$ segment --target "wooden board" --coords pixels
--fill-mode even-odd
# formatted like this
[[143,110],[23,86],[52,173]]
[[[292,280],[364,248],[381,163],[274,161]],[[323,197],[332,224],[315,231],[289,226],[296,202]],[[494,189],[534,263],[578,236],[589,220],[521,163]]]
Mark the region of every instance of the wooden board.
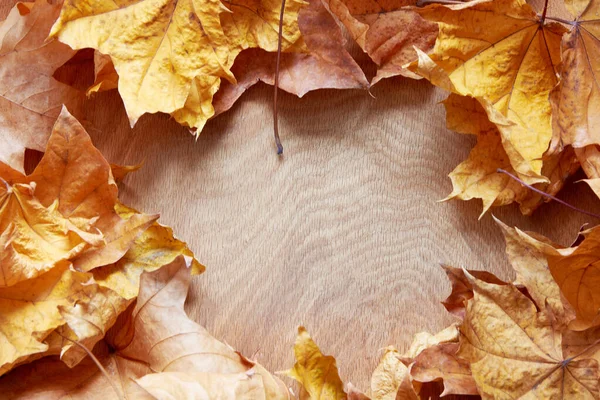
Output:
[[[86,119],[93,141],[112,163],[131,164],[146,161],[143,169],[126,179],[119,192],[123,203],[147,212],[161,212],[160,222],[172,226],[179,238],[187,241],[208,271],[194,280],[186,308],[192,318],[247,356],[254,356],[271,371],[286,369],[294,363],[291,349],[298,324],[305,325],[326,354],[336,355],[342,378],[365,390],[383,347],[393,344],[405,350],[415,333],[424,330],[435,332],[453,321],[439,303],[450,291],[440,263],[490,271],[504,278],[513,277],[504,254],[503,238],[489,214],[478,220],[481,205],[479,201],[438,203],[452,190],[447,174],[466,157],[475,140],[446,130],[443,107],[437,103],[446,95],[426,82],[390,78],[371,89],[375,99],[362,91],[319,91],[299,99],[289,95],[281,95],[280,114],[284,157],[276,156],[272,135],[272,88],[261,85],[247,92],[232,110],[210,122],[197,140],[165,115],[144,116],[132,130],[116,91],[97,95],[87,103]],[[493,213],[508,224],[542,233],[561,243],[569,244],[583,223],[593,221],[556,204],[545,205],[530,218],[521,216],[516,207],[494,208]],[[570,184],[560,197],[573,204],[597,212],[598,202],[585,184]],[[5,0],[1,15],[5,15],[13,1]]]

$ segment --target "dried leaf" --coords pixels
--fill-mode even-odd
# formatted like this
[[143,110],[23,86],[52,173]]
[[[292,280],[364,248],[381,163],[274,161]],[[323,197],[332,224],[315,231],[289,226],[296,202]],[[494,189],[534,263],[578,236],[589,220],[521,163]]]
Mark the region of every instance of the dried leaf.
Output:
[[598,26],[598,16],[600,5],[596,0],[588,0],[579,5],[566,5],[575,17],[575,22],[568,33],[564,35],[562,42],[562,59],[563,65],[560,84],[552,93],[551,100],[553,107],[553,121],[554,134],[552,150],[557,151],[567,144],[578,148],[596,144],[600,144],[600,135],[596,128],[600,123],[600,91],[597,83],[600,70],[600,32]]
[[[132,126],[142,114],[160,112],[169,113],[181,124],[200,130],[214,113],[212,99],[223,78],[236,82],[230,69],[236,56],[243,49],[256,46],[272,52],[276,49],[280,2],[273,0],[226,2],[222,3],[218,0],[158,0],[141,0],[116,3],[109,1],[71,0],[65,2],[59,17],[50,34],[76,49],[91,47],[110,57],[119,76],[118,87]],[[297,14],[303,3],[298,0],[290,0],[288,4],[284,22],[283,50],[303,49],[297,25]]]
[[[191,266],[192,274],[199,274],[205,271],[205,267],[198,263],[185,243],[175,238],[171,228],[155,222],[138,237],[125,255],[114,264],[92,270],[96,282],[100,285],[113,290],[126,299],[131,299],[137,296],[141,273],[145,272],[151,272],[174,261],[179,255],[193,258]],[[116,209],[121,217],[126,219],[135,216],[138,212],[119,203]]]
[[[368,82],[362,71],[344,47],[344,40],[340,29],[331,15],[323,5],[321,0],[310,0],[310,4],[298,13],[298,26],[307,48],[307,52],[282,54],[280,64],[279,88],[301,97],[309,91],[328,88],[332,89],[367,88]],[[229,109],[240,96],[250,87],[260,81],[274,85],[275,63],[275,56],[259,49],[249,49],[244,51],[237,57],[232,69],[238,84],[223,82],[214,99],[215,116]]]
[[375,370],[371,378],[371,398],[375,400],[418,399],[417,395],[411,381],[408,367],[401,361],[401,354],[392,346],[386,348],[383,356]]
[[[479,99],[491,121],[496,124],[502,136],[503,145],[513,167],[526,182],[531,184],[545,181],[539,177],[542,172],[542,157],[547,149],[552,135],[551,122],[551,107],[548,98],[550,92],[558,82],[557,67],[560,63],[560,39],[566,29],[558,23],[542,23],[532,8],[522,0],[477,0],[451,6],[433,5],[414,10],[427,20],[438,22],[440,32],[430,59],[421,53],[419,63],[411,66],[412,70],[431,80],[435,84],[460,95],[466,95]],[[485,25],[493,28],[480,29]]]
[[[464,161],[449,174],[453,185],[453,191],[444,200],[456,198],[463,200],[478,198],[482,200],[483,206],[482,216],[493,206],[501,206],[517,201],[523,214],[529,215],[547,199],[523,186],[505,174],[498,172],[499,168],[513,174],[519,174],[512,167],[510,158],[504,148],[505,141],[495,125],[490,122],[485,111],[476,99],[452,94],[444,103],[446,108],[448,128],[459,132],[477,135],[477,143],[469,155],[468,159]],[[542,176],[547,177],[549,182],[534,184],[536,188],[544,191],[551,195],[555,195],[563,187],[565,180],[580,168],[574,150],[570,148],[561,153],[550,156],[543,161]]]
[[471,373],[469,363],[457,356],[459,346],[458,342],[454,343],[441,343],[437,345],[426,348],[416,357],[410,367],[410,375],[413,380],[424,384],[432,382],[443,381],[444,389],[440,396],[453,395],[478,395],[476,385]]
[[517,228],[510,228],[499,220],[493,218],[502,230],[506,243],[506,252],[513,269],[517,272],[516,284],[523,284],[527,289],[529,294],[537,304],[546,305],[552,310],[554,316],[560,323],[565,324],[571,321],[575,316],[571,307],[562,299],[559,286],[554,279],[550,270],[544,249],[544,244],[554,247],[559,247],[541,236],[523,232]]
[[49,346],[43,341],[52,331],[66,323],[60,312],[60,307],[70,307],[79,302],[85,302],[89,299],[88,292],[94,290],[93,285],[88,284],[91,278],[89,274],[73,271],[68,268],[68,264],[63,264],[48,271],[40,277],[20,282],[8,288],[0,288],[0,325],[3,329],[0,333],[0,375],[8,371],[17,364],[22,362],[30,356],[48,351]]
[[[190,393],[208,394],[215,397],[233,399],[232,395],[245,395],[251,398],[284,399],[288,397],[286,389],[259,365],[248,360],[207,333],[205,329],[188,319],[183,308],[190,281],[190,260],[180,256],[170,264],[150,273],[144,273],[141,279],[140,292],[136,306],[105,340],[96,347],[97,356],[120,392],[128,398],[153,398],[157,395],[161,398],[176,398],[185,385]],[[53,363],[52,359],[43,359],[18,369],[0,380],[0,391],[12,399],[30,399],[35,395],[45,399],[57,399],[67,397],[74,399],[100,399],[107,400],[119,398],[108,382],[95,365],[85,361],[73,369]]]
[[99,245],[102,239],[101,235],[95,235],[81,231],[56,211],[55,207],[47,208],[42,205],[34,195],[35,184],[16,184],[12,186],[7,184],[4,187],[0,186],[0,247],[2,251],[0,255],[0,288],[14,285],[22,281],[34,278],[53,268],[68,265],[70,260],[81,254],[93,244]]
[[432,49],[438,33],[437,24],[426,21],[413,11],[404,7],[417,4],[415,0],[367,1],[359,0],[326,0],[332,13],[342,22],[359,45],[379,67],[377,73],[372,82],[373,84],[384,78],[401,75],[413,78],[419,77],[405,68],[405,64],[413,61],[417,58],[414,47],[426,52]]
[[[171,230],[156,223],[156,216],[147,216],[117,203],[117,189],[108,163],[94,146],[84,129],[64,108],[55,125],[44,156],[32,174],[26,176],[4,164],[0,164],[0,244],[4,250],[0,257],[1,282],[0,289],[1,326],[0,341],[0,375],[17,365],[47,355],[60,354],[63,362],[73,367],[87,355],[75,342],[90,349],[101,340],[120,314],[138,293],[139,276],[146,270],[154,270],[182,255],[187,256],[196,274],[204,271],[185,244],[174,238]],[[99,280],[85,271],[97,271]]]
[[460,328],[461,334],[461,344],[459,356],[470,362],[472,373],[482,398],[570,398],[593,399],[598,397],[598,361],[582,356],[571,359],[563,357],[562,334],[558,330],[550,310],[542,308],[539,312],[535,304],[512,285],[497,285],[484,282],[464,272],[473,287],[474,297],[468,303],[465,319]]
[[99,52],[100,51],[94,51],[94,83],[87,91],[88,96],[95,93],[116,89],[118,86],[118,75],[110,57]]
[[26,148],[43,151],[55,120],[65,103],[75,112],[82,98],[80,93],[67,85],[59,82],[52,77],[55,70],[69,60],[76,53],[71,48],[55,40],[46,40],[52,24],[58,15],[61,5],[51,5],[45,0],[38,0],[26,7],[17,5],[13,7],[6,20],[0,24],[0,124],[2,131],[0,138],[0,161],[22,172],[24,167],[24,152]]
[[[452,287],[452,292],[442,303],[446,309],[446,310],[464,320],[466,310],[465,309],[467,301],[473,298],[473,289],[470,280],[466,277],[464,269],[443,265],[441,266],[445,271],[447,276],[451,283]],[[494,275],[486,271],[481,271],[469,270],[468,272],[473,276],[485,282],[501,285],[506,284]],[[413,358],[418,354],[414,351],[412,356]]]
[[344,385],[340,378],[334,357],[323,355],[304,327],[298,327],[298,335],[294,347],[294,351],[296,362],[293,368],[282,373],[299,382],[308,395],[311,400],[341,400],[346,399],[347,396],[344,390]]

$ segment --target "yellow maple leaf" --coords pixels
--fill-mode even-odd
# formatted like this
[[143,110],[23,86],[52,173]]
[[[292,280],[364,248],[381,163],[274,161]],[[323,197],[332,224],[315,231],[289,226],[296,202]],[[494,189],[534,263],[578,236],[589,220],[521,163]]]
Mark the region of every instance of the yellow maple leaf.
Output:
[[428,20],[439,23],[439,35],[432,53],[428,56],[421,52],[419,62],[410,66],[413,70],[440,86],[455,93],[476,98],[482,103],[491,121],[496,124],[502,135],[504,148],[508,155],[512,166],[527,183],[543,182],[542,171],[542,157],[548,148],[552,136],[551,117],[551,107],[548,97],[550,92],[558,82],[557,67],[560,63],[560,43],[562,34],[567,31],[561,24],[544,22],[524,0],[476,0],[456,5],[431,5],[415,11]]
[[[126,299],[131,299],[137,296],[139,288],[139,282],[142,272],[151,272],[171,262],[180,255],[192,258],[191,267],[193,275],[203,273],[206,268],[195,259],[185,243],[175,238],[171,228],[155,222],[142,233],[134,242],[125,255],[114,264],[92,270],[95,281],[100,285],[113,290]],[[120,216],[127,219],[137,214],[137,211],[118,203],[117,210]]]
[[334,357],[323,355],[304,327],[298,327],[298,333],[294,347],[294,352],[296,360],[295,365],[289,370],[282,373],[294,379],[300,383],[310,399],[315,400],[339,400],[346,399],[347,395],[344,389],[344,385],[339,375]]
[[571,145],[575,147],[584,147],[589,145],[600,144],[600,134],[597,128],[600,124],[600,89],[597,84],[600,71],[600,20],[598,16],[600,9],[600,3],[595,0],[587,1],[566,2],[567,8],[575,17],[570,30],[563,38],[562,45],[562,59],[563,63],[560,84],[553,92],[551,98],[554,110],[553,126],[554,125],[553,151],[559,150],[566,145]]
[[[455,168],[450,174],[453,190],[444,200],[456,198],[463,200],[478,198],[483,202],[482,217],[493,206],[502,206],[517,201],[523,214],[529,215],[547,199],[523,186],[497,169],[502,169],[513,174],[517,174],[504,147],[506,141],[495,124],[490,121],[484,109],[475,98],[451,94],[444,103],[446,110],[448,128],[461,133],[477,135],[477,143],[470,153],[468,158]],[[536,188],[542,190],[551,195],[555,195],[563,186],[566,179],[579,169],[579,164],[573,149],[569,148],[562,152],[549,156],[543,162],[541,173],[549,182],[535,184]]]
[[0,186],[0,247],[2,251],[0,255],[0,287],[12,286],[19,282],[36,277],[53,268],[71,264],[69,260],[75,258],[93,245],[99,245],[102,240],[102,236],[81,231],[60,214],[55,207],[47,208],[42,205],[34,195],[35,184],[16,184],[11,186],[1,180],[6,186]]
[[418,396],[411,381],[409,369],[401,360],[402,356],[392,345],[384,349],[384,353],[378,365],[374,371],[371,378],[371,398],[374,400],[394,400],[398,399],[407,400],[417,400]]
[[86,283],[91,279],[91,275],[70,270],[68,264],[63,264],[52,269],[45,274],[38,278],[22,281],[8,288],[0,288],[0,325],[2,329],[0,333],[0,375],[6,372],[32,355],[45,352],[50,348],[44,341],[47,336],[57,328],[63,325],[65,321],[59,310],[60,306],[70,307],[78,301],[84,301],[88,300]]
[[564,398],[595,399],[599,396],[598,377],[598,361],[585,354],[581,354],[574,358],[564,357],[562,345],[562,334],[550,310],[543,308],[539,311],[534,303],[513,285],[497,285],[481,281],[465,272],[473,288],[474,297],[468,301],[465,318],[460,328],[461,335],[459,356],[468,361],[482,398]]
[[[260,47],[270,51],[276,49],[280,2],[272,0],[244,1],[231,3],[214,0],[141,0],[116,3],[109,1],[71,0],[66,2],[50,34],[75,49],[91,47],[110,57],[119,76],[118,87],[132,125],[145,113],[162,112],[172,114],[177,121],[194,129],[201,129],[214,112],[212,99],[223,78],[236,82],[230,69],[238,52],[247,47]],[[291,0],[285,14],[283,50],[288,50],[299,45],[300,34],[297,25],[297,13],[304,3],[298,0]]]

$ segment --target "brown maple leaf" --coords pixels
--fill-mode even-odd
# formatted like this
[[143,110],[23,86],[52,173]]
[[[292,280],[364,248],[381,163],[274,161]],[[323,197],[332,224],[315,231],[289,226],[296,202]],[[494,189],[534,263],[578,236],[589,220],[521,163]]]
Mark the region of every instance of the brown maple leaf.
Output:
[[0,23],[0,124],[1,128],[0,143],[0,161],[22,172],[24,167],[24,152],[26,148],[43,151],[52,127],[64,103],[74,112],[78,111],[82,97],[79,92],[53,78],[53,73],[76,53],[70,47],[55,40],[46,40],[51,27],[60,10],[60,4],[51,5],[45,0],[38,0],[34,3],[19,3],[13,7],[6,20]]
[[415,78],[419,77],[404,67],[406,64],[416,59],[415,47],[425,52],[430,51],[433,47],[438,33],[437,24],[426,21],[413,11],[405,8],[409,6],[416,5],[417,1],[409,0],[326,0],[332,13],[342,22],[359,45],[379,67],[377,73],[372,82],[373,84],[384,78],[400,75]]
[[[308,92],[317,89],[333,89],[368,88],[368,82],[362,71],[344,47],[344,40],[340,29],[331,15],[323,5],[321,0],[310,0],[309,5],[301,10],[298,15],[298,25],[308,52],[282,54],[279,75],[279,88],[301,97]],[[214,99],[215,116],[229,109],[240,96],[250,87],[260,81],[270,84],[274,84],[276,56],[260,49],[250,49],[242,52],[236,59],[232,71],[238,83],[223,82]]]

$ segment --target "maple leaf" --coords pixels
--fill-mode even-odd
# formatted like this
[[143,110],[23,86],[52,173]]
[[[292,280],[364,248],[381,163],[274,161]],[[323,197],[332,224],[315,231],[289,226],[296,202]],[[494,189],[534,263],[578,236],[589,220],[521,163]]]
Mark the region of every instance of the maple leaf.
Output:
[[556,248],[560,247],[544,237],[530,232],[525,233],[517,228],[510,228],[499,220],[493,218],[502,230],[506,243],[506,251],[511,265],[518,275],[514,283],[524,285],[532,299],[538,304],[544,304],[551,309],[554,316],[558,322],[565,324],[571,321],[575,316],[570,305],[562,299],[560,288],[553,276],[549,267],[545,251],[546,245]]
[[[511,164],[511,160],[504,148],[506,141],[495,124],[490,121],[484,109],[475,98],[451,94],[444,103],[447,119],[447,128],[461,133],[477,135],[477,143],[470,153],[468,158],[455,168],[450,174],[453,190],[444,200],[457,198],[463,200],[478,198],[483,202],[482,217],[493,206],[500,206],[518,202],[522,213],[528,215],[549,199],[523,186],[504,173],[497,171],[501,169],[513,174],[518,174]],[[567,148],[563,152],[546,157],[543,163],[541,173],[549,182],[534,184],[536,188],[542,190],[551,195],[555,195],[563,187],[565,180],[579,169],[579,163],[573,148]]]
[[44,0],[38,0],[34,3],[19,3],[12,8],[6,20],[0,23],[0,124],[2,128],[0,138],[0,161],[22,172],[24,167],[24,152],[26,148],[43,151],[55,120],[59,113],[64,102],[75,112],[82,98],[79,92],[67,85],[59,82],[52,77],[55,70],[69,60],[76,53],[70,47],[55,40],[46,41],[49,30],[60,10],[60,5],[50,5]]
[[103,237],[101,245],[89,247],[75,258],[70,259],[78,270],[85,271],[116,262],[128,251],[135,239],[157,219],[158,215],[137,214],[128,219],[121,218],[115,210],[117,199],[117,187],[111,174],[110,165],[93,145],[89,136],[80,123],[63,108],[52,130],[45,155],[32,173],[28,176],[11,173],[10,182],[35,183],[35,196],[44,207],[56,206],[57,211],[79,229],[87,232],[100,231]]
[[[114,264],[97,268],[91,271],[95,280],[99,285],[113,290],[126,299],[131,299],[137,296],[140,277],[144,271],[151,272],[171,262],[181,255],[192,258],[191,270],[193,274],[199,274],[205,271],[205,267],[198,263],[185,243],[175,238],[171,228],[155,222],[142,233],[134,242],[125,255]],[[124,218],[129,218],[139,212],[119,203],[116,208],[120,216]]]
[[[244,0],[234,3],[206,0],[199,2],[188,0],[140,0],[117,4],[109,1],[69,0],[65,4],[50,34],[75,49],[91,47],[110,57],[119,76],[118,88],[132,125],[145,113],[163,112],[171,114],[177,121],[194,129],[200,129],[214,113],[212,99],[223,77],[235,83],[235,79],[230,69],[236,56],[243,48],[259,47],[272,52],[277,48],[277,31],[280,2],[271,0],[252,1]],[[288,5],[284,19],[283,50],[302,48],[297,22],[297,13],[304,3],[298,0],[291,0]],[[224,8],[224,3],[232,9]]]
[[600,124],[599,114],[600,110],[600,89],[598,85],[598,74],[600,70],[600,37],[598,13],[600,6],[596,0],[580,2],[565,2],[567,8],[575,18],[568,33],[564,35],[562,43],[562,60],[563,64],[560,83],[552,93],[551,98],[554,114],[553,122],[554,132],[552,150],[557,151],[567,144],[576,147],[584,147],[589,145],[600,144],[600,136],[595,128]]
[[259,365],[245,358],[226,345],[213,338],[206,330],[189,319],[183,310],[183,306],[190,282],[190,259],[180,256],[171,263],[153,272],[143,274],[141,278],[140,291],[136,306],[121,318],[122,324],[118,324],[95,349],[96,356],[108,374],[109,381],[100,372],[96,366],[88,360],[71,369],[51,358],[43,359],[17,369],[0,380],[0,391],[11,399],[30,399],[34,394],[49,400],[67,397],[74,399],[117,399],[122,397],[139,399],[152,398],[180,398],[179,394],[210,395],[226,399],[245,398],[285,399],[289,396],[284,386]]
[[481,281],[465,272],[473,288],[474,297],[468,302],[465,318],[460,328],[461,334],[459,356],[468,361],[479,391],[483,398],[597,398],[599,394],[598,381],[598,361],[583,355],[572,358],[563,356],[562,335],[550,310],[542,307],[539,311],[534,303],[513,285],[497,285]]
[[[312,90],[328,88],[340,89],[359,88],[367,89],[368,82],[363,72],[344,47],[344,41],[341,30],[331,15],[324,6],[321,0],[310,0],[309,5],[300,10],[298,17],[298,25],[308,52],[285,53],[281,55],[278,87],[300,97]],[[249,49],[240,53],[231,69],[237,80],[236,84],[224,81],[214,98],[215,116],[229,109],[240,96],[250,87],[260,81],[273,85],[276,61],[276,56],[259,49]]]
[[92,245],[99,245],[102,239],[101,235],[95,235],[80,230],[72,224],[53,208],[45,208],[34,195],[35,185],[17,184],[11,186],[4,182],[6,186],[0,188],[0,247],[2,251],[0,255],[0,288],[14,285],[22,281],[34,278],[53,268],[69,264],[69,260],[81,254]]
[[[152,271],[182,255],[189,257],[193,273],[200,273],[204,270],[184,243],[174,238],[172,230],[155,222],[157,216],[141,214],[118,203],[116,187],[109,164],[94,146],[84,129],[64,108],[56,122],[44,155],[31,175],[27,176],[0,162],[0,245],[4,249],[0,257],[0,306],[1,310],[0,355],[0,375],[19,364],[47,355],[60,354],[63,362],[71,366],[76,365],[86,354],[82,347],[73,345],[75,341],[85,347],[92,348],[116,321],[117,317],[138,294],[139,277],[145,270]],[[97,269],[98,281],[93,280]]]
[[[484,107],[491,121],[496,124],[502,136],[504,148],[515,171],[529,184],[547,181],[542,176],[542,157],[548,148],[552,136],[551,107],[548,97],[550,92],[558,82],[557,67],[560,63],[560,39],[566,29],[558,23],[548,23],[536,15],[532,8],[522,0],[477,0],[455,5],[431,5],[415,11],[428,20],[439,23],[439,35],[430,57],[421,52],[419,56],[419,62],[411,65],[412,70],[431,80],[434,84],[461,95],[467,95],[478,99]],[[481,26],[493,26],[483,30]]]
[[555,245],[545,238],[539,235],[534,238],[530,235],[522,234],[530,245],[535,246],[545,257],[550,272],[565,299],[574,310],[577,318],[570,325],[572,329],[582,330],[600,324],[600,297],[596,289],[600,283],[600,269],[597,264],[600,259],[600,230],[595,227],[584,231],[580,233],[584,238],[581,244],[573,247],[563,248]]
[[89,96],[92,94],[104,91],[115,89],[118,87],[118,75],[115,69],[110,56],[102,54],[98,51],[94,51],[94,82],[92,86],[87,89],[87,95]]
[[438,32],[436,24],[426,21],[413,11],[404,7],[417,4],[414,0],[393,0],[389,1],[371,0],[326,0],[332,13],[342,22],[359,45],[379,67],[376,75],[373,79],[372,84],[384,78],[400,75],[415,78],[419,77],[405,68],[406,64],[416,59],[415,47],[427,52],[433,48]]
[[331,356],[327,356],[322,354],[319,348],[303,326],[298,327],[298,334],[294,346],[294,351],[296,362],[291,369],[282,373],[299,382],[308,395],[310,399],[315,400],[328,399],[346,399],[347,395],[337,369],[335,357]]
[[44,341],[49,334],[66,322],[60,311],[60,307],[71,307],[79,302],[86,303],[91,298],[95,288],[93,284],[89,284],[91,278],[89,274],[70,270],[68,264],[62,264],[50,270],[39,278],[22,281],[10,287],[0,289],[0,325],[3,329],[0,333],[0,375],[4,373],[31,356],[48,351],[50,347]]
[[402,356],[394,347],[390,346],[385,349],[382,357],[371,378],[371,398],[374,400],[394,400],[396,399],[417,400],[418,396],[412,383],[410,377],[409,369],[401,360]]

